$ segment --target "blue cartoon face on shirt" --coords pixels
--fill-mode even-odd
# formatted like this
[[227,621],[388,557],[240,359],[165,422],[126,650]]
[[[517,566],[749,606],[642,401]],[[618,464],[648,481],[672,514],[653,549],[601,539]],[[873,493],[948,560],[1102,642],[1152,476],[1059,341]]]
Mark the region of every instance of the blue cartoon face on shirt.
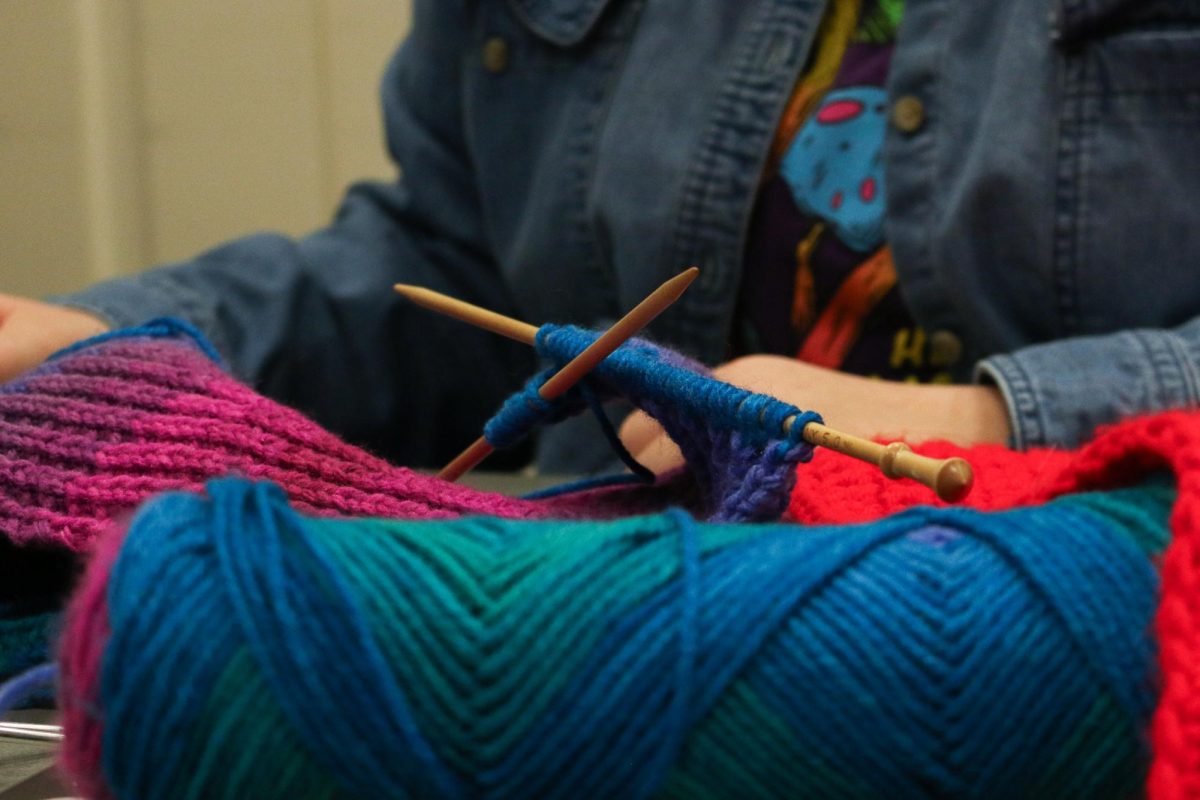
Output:
[[827,222],[846,245],[860,252],[872,251],[883,242],[884,182],[881,153],[886,127],[886,92],[878,87],[858,87],[831,91],[795,136],[781,163],[780,171],[800,209]]

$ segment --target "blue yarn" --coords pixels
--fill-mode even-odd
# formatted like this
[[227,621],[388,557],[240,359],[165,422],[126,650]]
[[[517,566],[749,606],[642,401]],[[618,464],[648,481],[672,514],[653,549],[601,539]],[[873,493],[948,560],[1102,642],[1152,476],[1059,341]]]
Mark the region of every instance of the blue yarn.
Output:
[[[696,682],[705,690],[692,701],[690,723],[697,724],[739,674],[745,676],[800,725],[794,728],[802,750],[824,751],[875,787],[878,797],[962,796],[988,787],[1019,786],[1021,765],[1044,764],[1056,753],[1039,753],[1036,742],[996,737],[1014,771],[1004,779],[964,785],[934,761],[933,754],[911,753],[912,763],[880,764],[879,750],[913,750],[893,713],[921,721],[923,706],[913,705],[929,678],[915,659],[909,672],[894,672],[897,647],[922,647],[898,632],[928,613],[932,629],[945,609],[909,610],[884,602],[874,614],[875,590],[861,595],[858,581],[841,587],[843,602],[785,637],[791,645],[774,647],[779,656],[755,664],[788,617],[820,598],[829,585],[882,551],[925,549],[928,532],[940,530],[975,554],[997,553],[1007,566],[1023,576],[1073,638],[1076,653],[1092,666],[1092,678],[1121,698],[1130,720],[1130,736],[1140,737],[1155,697],[1147,676],[1153,671],[1153,644],[1144,633],[1154,610],[1156,579],[1150,564],[1122,537],[1094,538],[1112,523],[1102,520],[1082,521],[1065,502],[1038,509],[993,516],[955,509],[914,511],[873,525],[804,531],[782,528],[705,560],[705,574],[738,576],[722,585],[708,585],[698,629],[705,658]],[[968,738],[1011,726],[1003,717],[1014,709],[1001,698],[1045,693],[1047,725],[1069,730],[1087,708],[1079,675],[1063,676],[1057,684],[1038,686],[1047,673],[1021,674],[1019,666],[1002,660],[987,664],[988,655],[1009,650],[1000,643],[1031,611],[990,596],[980,606],[997,603],[995,614],[961,633],[974,636],[980,659],[965,661],[946,679],[953,685],[969,683],[976,672],[987,667],[992,674],[962,708],[972,730],[956,729],[953,719],[923,721],[932,729]],[[664,647],[678,611],[670,602],[671,587],[666,587],[610,633],[594,651],[595,665],[580,670],[587,683],[571,683],[563,692],[566,704],[548,715],[556,734],[576,731],[581,740],[562,740],[557,752],[576,753],[587,737],[604,740],[609,730],[570,722],[581,710],[594,711],[594,725],[611,716],[627,727],[656,726],[655,684],[631,692],[629,705],[609,710],[600,692],[617,677],[594,673],[631,648],[658,647],[665,664],[644,674],[644,681],[671,664]],[[585,768],[595,776],[621,775],[621,761],[642,762],[652,757],[615,748],[593,756]],[[932,575],[927,565],[909,575],[892,571],[868,579],[884,590],[897,578],[916,589]],[[864,660],[861,671],[844,676],[826,666],[845,646]],[[874,625],[891,636],[856,643],[844,640],[844,631]],[[1101,584],[1118,587],[1116,596],[1097,603],[1093,575],[1110,577]],[[526,771],[505,775],[505,786],[536,785],[536,775]],[[946,785],[937,790],[918,779],[924,771]],[[1030,651],[1028,657],[1050,663],[1055,653]],[[846,698],[863,697],[863,708],[847,708]],[[609,785],[591,785],[594,796],[605,796]],[[537,769],[551,771],[566,765],[539,763]],[[736,618],[754,623],[729,627]],[[530,738],[553,735],[545,728]],[[954,575],[936,577],[949,584]]]
[[31,668],[0,685],[0,715],[22,706],[47,688],[55,685],[58,679],[58,664],[48,663]]
[[551,403],[539,395],[540,387],[558,370],[547,369],[534,376],[522,390],[511,395],[496,414],[484,424],[483,437],[495,448],[506,449],[520,442],[537,426],[561,421],[578,412],[576,408],[581,407],[582,399],[575,390]]
[[[485,426],[484,437],[496,447],[511,446],[540,425],[556,422],[591,406],[614,449],[631,469],[649,481],[651,476],[628,453],[598,406],[601,400],[622,396],[658,420],[683,453],[702,496],[716,505],[705,512],[712,521],[765,521],[779,518],[795,480],[794,465],[811,459],[814,448],[802,439],[807,424],[821,421],[820,414],[713,379],[701,366],[643,340],[631,339],[600,363],[587,378],[587,391],[571,391],[551,402],[539,397],[538,390],[556,370],[588,347],[599,334],[569,326],[544,325],[537,333],[538,353],[556,365],[532,378],[521,391],[513,395]],[[783,432],[784,419],[796,417],[788,433]]]
[[[132,594],[109,593],[111,625],[139,628],[152,619],[151,654],[170,647],[168,639],[211,611],[213,601],[229,603],[234,619],[225,620],[220,639],[236,635],[248,647],[287,718],[318,760],[358,796],[405,797],[414,791],[421,796],[453,798],[462,795],[455,778],[444,770],[421,734],[347,584],[296,515],[287,508],[284,492],[274,485],[228,480],[209,483],[212,507],[189,495],[153,503],[140,525],[170,530],[189,546],[210,549],[221,572],[223,597],[200,597],[180,603],[164,603],[151,585],[163,580],[195,581],[187,568],[178,574],[144,547],[125,548],[112,580],[137,585],[160,600],[149,607]],[[134,668],[122,662],[135,654],[117,653],[103,672],[102,692],[120,696],[119,684],[132,679],[158,684],[173,680],[171,662]],[[133,737],[130,749],[104,750],[106,774],[170,775],[179,763],[169,761],[152,769],[138,763],[149,750],[144,736]],[[174,653],[175,658],[201,659],[201,664],[187,667],[202,680],[192,688],[210,686],[228,660],[212,656],[220,647],[204,654]],[[195,724],[196,707],[170,702],[156,723],[171,731],[173,725]],[[140,796],[147,787],[114,785],[120,796]],[[138,703],[138,694],[128,695],[110,713],[129,714],[123,702]],[[363,707],[348,715],[342,702],[354,696]],[[169,792],[148,791],[149,796],[170,796]]]
[[[760,445],[781,438],[782,421],[790,416],[804,414],[803,424],[794,425],[793,442],[799,442],[804,423],[821,420],[819,415],[767,396],[721,382],[697,371],[698,367],[644,340],[633,338],[610,355],[589,375],[589,384],[602,399],[625,396],[639,406],[670,407],[677,419],[702,419],[712,427],[738,431],[746,443]],[[556,364],[532,378],[521,392],[514,394],[485,426],[485,437],[497,448],[509,447],[524,438],[537,426],[557,422],[586,409],[585,397],[572,391],[553,401],[545,401],[537,393],[544,381],[598,338],[598,333],[571,326],[547,325],[540,327],[536,341],[538,354]]]
[[679,535],[679,551],[680,575],[677,588],[678,600],[677,629],[674,636],[678,643],[678,653],[675,663],[672,697],[664,724],[666,734],[662,739],[662,749],[637,779],[633,792],[636,796],[649,797],[663,784],[672,765],[677,761],[692,723],[691,719],[697,652],[697,627],[700,610],[700,559],[699,534],[696,522],[685,513],[676,508],[666,513]]
[[596,393],[591,388],[589,382],[585,379],[578,387],[606,439],[612,449],[640,483],[651,484],[655,482],[656,476],[652,471],[636,460],[620,439],[619,435]]
[[97,344],[120,339],[145,337],[156,338],[176,338],[182,335],[192,339],[196,346],[216,364],[223,365],[223,359],[204,334],[192,324],[174,317],[161,317],[149,320],[142,325],[105,332],[68,346],[55,352],[46,360],[51,361]]
[[499,412],[484,425],[483,436],[493,447],[504,449],[514,446],[538,426],[559,422],[585,408],[590,409],[609,445],[631,472],[642,482],[653,483],[655,475],[635,459],[624,446],[602,405],[602,400],[591,387],[591,382],[586,378],[555,402],[548,401],[540,396],[540,388],[558,369],[549,369],[540,373],[528,382],[524,388],[507,399]]
[[[1143,733],[1154,703],[1154,644],[1148,633],[1158,593],[1154,560],[1164,544],[1173,493],[1157,487],[1064,498],[1040,507],[990,514],[964,509],[917,509],[873,524],[827,527],[701,524],[681,511],[604,523],[522,522],[477,518],[446,521],[319,520],[300,517],[273,488],[230,479],[209,485],[209,499],[167,494],[138,513],[109,580],[110,637],[101,681],[105,770],[118,796],[172,796],[213,790],[213,784],[188,784],[211,748],[238,752],[240,731],[255,728],[243,745],[277,761],[252,763],[269,773],[300,757],[353,796],[602,797],[1128,797],[1139,787],[1149,752]],[[245,676],[243,687],[217,682],[221,674]],[[264,744],[270,726],[287,729]]]
[[637,475],[631,474],[614,474],[578,479],[532,491],[521,495],[522,499],[533,500],[539,500],[557,497],[564,495],[612,487],[644,483],[643,479]]

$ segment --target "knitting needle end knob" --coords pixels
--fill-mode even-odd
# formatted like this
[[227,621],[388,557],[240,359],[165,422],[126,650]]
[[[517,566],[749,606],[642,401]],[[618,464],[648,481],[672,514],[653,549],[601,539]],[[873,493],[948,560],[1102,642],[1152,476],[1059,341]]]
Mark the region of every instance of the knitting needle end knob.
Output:
[[942,461],[935,474],[933,487],[938,497],[946,503],[955,503],[961,501],[969,494],[973,486],[974,478],[973,471],[969,463],[964,458],[954,457]]
[[905,477],[914,479],[931,488],[942,501],[949,503],[955,503],[965,498],[972,488],[974,479],[972,468],[966,460],[958,457],[939,460],[915,454],[909,445],[903,442],[893,442],[885,447],[878,464],[884,475],[891,479]]

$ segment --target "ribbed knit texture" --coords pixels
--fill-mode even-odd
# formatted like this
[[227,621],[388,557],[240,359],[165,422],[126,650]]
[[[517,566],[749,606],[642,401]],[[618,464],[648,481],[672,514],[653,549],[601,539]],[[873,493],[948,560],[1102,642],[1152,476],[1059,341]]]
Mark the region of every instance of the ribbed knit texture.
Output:
[[345,443],[296,412],[276,404],[229,377],[205,350],[206,345],[175,322],[164,321],[101,338],[56,356],[44,366],[0,388],[0,528],[15,544],[59,544],[76,551],[84,547],[116,516],[130,511],[152,494],[171,489],[199,488],[207,478],[233,473],[271,480],[283,485],[298,508],[320,513],[406,517],[455,516],[462,513],[486,513],[511,517],[538,516],[537,505],[455,486],[389,464]]
[[[479,492],[391,465],[339,440],[297,412],[278,405],[226,375],[201,336],[180,323],[162,319],[141,328],[107,334],[58,354],[42,367],[0,388],[0,529],[15,545],[38,544],[81,550],[113,519],[156,493],[173,489],[197,489],[209,478],[231,473],[278,482],[301,511],[325,514],[422,518],[478,513],[514,518],[629,513],[645,493],[633,492],[628,507],[619,502],[591,507],[591,498],[530,502]],[[683,368],[682,358],[634,341],[599,372],[620,387],[640,387],[638,400],[658,410],[671,429],[686,430],[701,486],[690,494],[702,515],[734,520],[779,518],[794,477],[792,467],[812,449],[791,439],[758,434],[753,421],[761,416],[777,417],[799,409],[719,383]],[[547,327],[549,352],[561,364],[587,346],[594,333]],[[643,368],[653,355],[656,373],[676,378],[655,387]],[[688,404],[706,396],[712,419],[701,419]],[[712,454],[719,440],[729,449]]]
[[607,523],[521,522],[481,518],[424,522],[304,519],[272,487],[225,480],[210,485],[207,499],[173,494],[151,502],[135,519],[119,554],[96,562],[74,612],[63,656],[68,698],[68,760],[91,794],[104,789],[119,797],[618,797],[1123,798],[1135,795],[1150,761],[1143,733],[1153,707],[1154,646],[1148,632],[1158,590],[1154,561],[1163,546],[1173,491],[1166,486],[1069,497],[1038,507],[995,514],[958,509],[923,509],[867,526],[801,529],[782,525],[705,525],[679,512]]

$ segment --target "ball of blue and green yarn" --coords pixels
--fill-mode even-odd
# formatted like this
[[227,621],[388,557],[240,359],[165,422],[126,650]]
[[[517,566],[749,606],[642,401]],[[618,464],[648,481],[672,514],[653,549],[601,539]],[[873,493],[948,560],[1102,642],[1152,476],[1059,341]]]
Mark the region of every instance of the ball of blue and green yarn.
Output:
[[1147,637],[1157,582],[1152,559],[1163,548],[1171,490],[1156,487],[1068,499],[1006,514],[920,510],[872,525],[817,529],[780,525],[700,525],[679,513],[605,523],[518,523],[486,518],[439,522],[336,521],[301,518],[271,488],[232,480],[210,486],[210,499],[175,494],[153,502],[134,522],[109,584],[111,637],[103,662],[104,772],[117,796],[759,797],[1126,796],[1137,791],[1147,759],[1143,732],[1153,704],[1154,645]]

